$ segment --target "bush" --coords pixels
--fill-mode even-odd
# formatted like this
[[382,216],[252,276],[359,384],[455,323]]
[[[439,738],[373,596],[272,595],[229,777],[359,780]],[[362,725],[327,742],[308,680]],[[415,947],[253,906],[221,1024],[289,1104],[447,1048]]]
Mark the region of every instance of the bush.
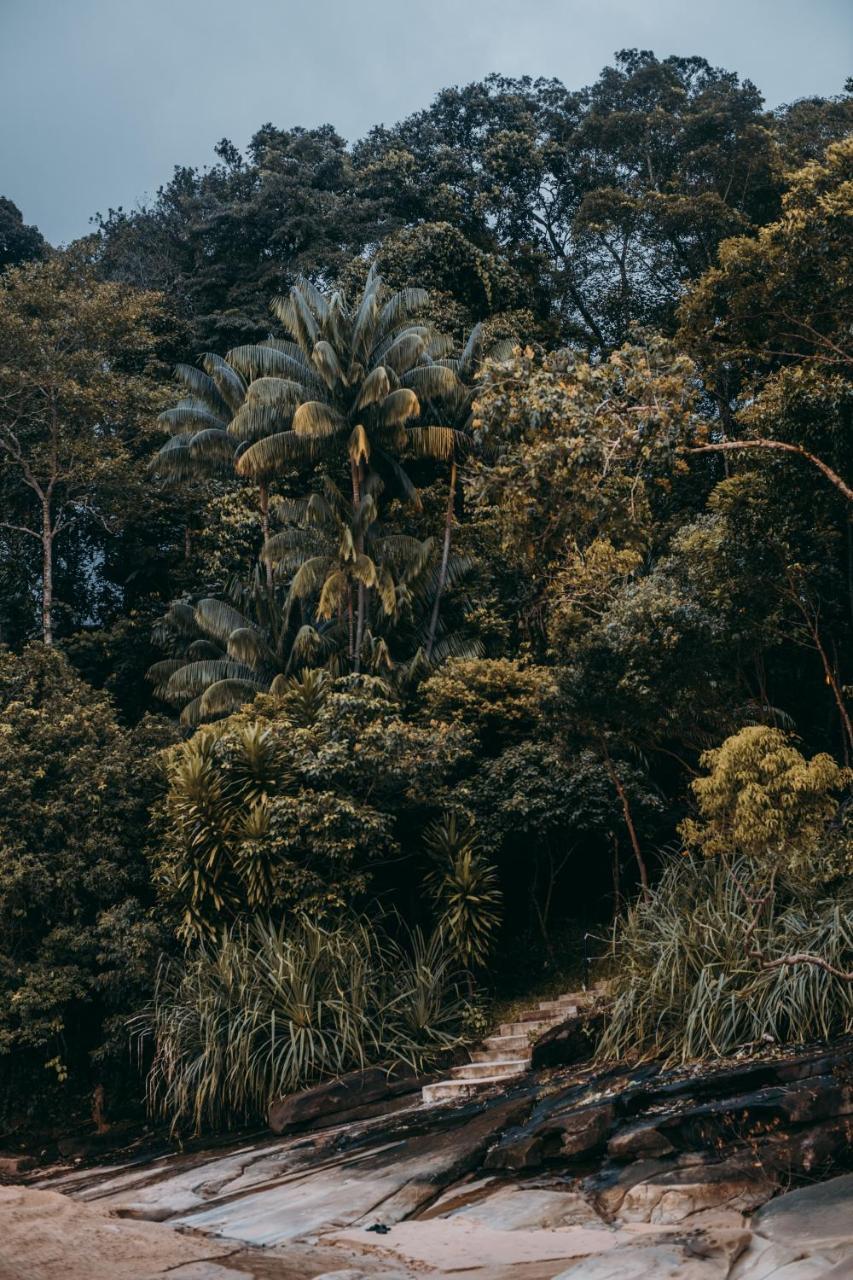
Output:
[[43,1124],[53,1103],[68,1111],[98,1084],[105,1085],[110,1110],[128,1063],[125,1015],[149,996],[158,957],[166,939],[151,910],[153,898],[144,852],[149,806],[160,785],[154,756],[172,735],[165,722],[147,721],[131,732],[118,723],[110,697],[85,685],[58,651],[35,644],[18,656],[0,649],[0,1079],[6,1117],[20,1119],[37,1111]]
[[406,1063],[419,1070],[462,1042],[466,1004],[461,997],[449,952],[440,933],[426,939],[418,930],[396,942],[366,922],[354,920],[325,929],[305,916],[278,927],[256,921],[226,927],[214,942],[204,942],[180,960],[165,961],[159,973],[153,1005],[136,1023],[141,1038],[153,1038],[155,1055],[147,1086],[152,1113],[170,1119],[174,1129],[189,1124],[195,1129],[264,1118],[271,1099],[365,1065]]
[[651,897],[638,902],[616,926],[614,945],[616,969],[613,987],[615,1005],[598,1051],[603,1059],[662,1055],[673,1061],[719,1056],[758,1042],[799,1043],[853,1032],[853,985],[813,963],[772,965],[783,956],[804,953],[821,958],[841,971],[853,965],[853,882],[845,880],[833,895],[804,885],[802,878],[784,883],[768,898],[766,875],[746,858],[707,860],[701,857],[672,859]]

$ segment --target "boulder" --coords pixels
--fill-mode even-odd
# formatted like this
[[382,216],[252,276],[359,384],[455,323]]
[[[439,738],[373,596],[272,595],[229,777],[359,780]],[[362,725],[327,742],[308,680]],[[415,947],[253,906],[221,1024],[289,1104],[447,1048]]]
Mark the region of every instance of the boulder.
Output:
[[272,1102],[268,1111],[269,1126],[275,1134],[284,1134],[322,1122],[334,1124],[380,1114],[383,1107],[391,1111],[398,1105],[397,1100],[420,1091],[425,1080],[408,1069],[389,1071],[378,1066],[348,1073],[342,1076]]
[[604,1025],[604,1017],[602,1012],[571,1018],[549,1029],[536,1040],[532,1047],[532,1068],[536,1070],[571,1065],[586,1062],[591,1058]]

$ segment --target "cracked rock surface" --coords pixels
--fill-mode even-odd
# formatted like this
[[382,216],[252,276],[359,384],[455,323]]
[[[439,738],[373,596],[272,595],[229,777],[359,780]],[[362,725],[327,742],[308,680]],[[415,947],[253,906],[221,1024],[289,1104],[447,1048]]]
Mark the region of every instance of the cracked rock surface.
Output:
[[227,1145],[94,1168],[27,1173],[27,1185],[0,1188],[0,1280],[127,1280],[168,1275],[191,1280],[310,1278],[412,1280],[416,1277],[457,1275],[505,1280],[627,1280],[673,1276],[690,1280],[810,1280],[853,1275],[853,1058],[849,1041],[693,1070],[663,1071],[657,1063],[602,1071],[575,1066],[529,1073],[502,1090],[457,1104],[422,1107],[417,1101],[365,1119],[332,1124],[308,1104],[304,1127],[283,1137],[257,1136]]

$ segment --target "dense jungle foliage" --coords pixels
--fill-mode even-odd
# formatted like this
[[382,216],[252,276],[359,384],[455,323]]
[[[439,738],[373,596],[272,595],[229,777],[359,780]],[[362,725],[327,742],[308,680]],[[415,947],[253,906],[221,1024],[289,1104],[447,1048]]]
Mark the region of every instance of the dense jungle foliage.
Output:
[[332,129],[260,127],[244,154],[224,139],[207,169],[180,167],[147,207],[99,216],[92,236],[54,251],[8,199],[0,200],[0,1072],[5,1126],[61,1127],[95,1110],[101,1126],[143,1107],[185,1129],[258,1117],[271,1096],[365,1062],[428,1064],[482,1030],[489,1000],[520,996],[578,968],[582,943],[609,967],[614,1008],[599,1052],[690,1058],[853,1031],[853,444],[853,138],[853,96],[799,101],[770,114],[754,85],[703,61],[624,50],[589,88],[498,76],[442,92],[428,109],[350,145]]

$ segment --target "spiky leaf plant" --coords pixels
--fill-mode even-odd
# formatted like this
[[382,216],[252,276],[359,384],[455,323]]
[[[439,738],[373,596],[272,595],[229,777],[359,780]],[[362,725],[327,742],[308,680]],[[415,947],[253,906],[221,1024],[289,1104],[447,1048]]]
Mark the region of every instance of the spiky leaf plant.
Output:
[[439,916],[439,926],[446,934],[460,962],[470,971],[483,967],[494,944],[501,917],[502,898],[496,870],[480,851],[474,825],[452,813],[426,827],[424,841],[436,864],[425,881]]
[[[768,899],[766,873],[746,858],[708,861],[680,856],[669,861],[659,883],[648,898],[640,899],[614,927],[614,1007],[598,1050],[603,1059],[620,1059],[641,1053],[680,1062],[723,1055],[749,1045],[796,1043],[853,1032],[853,986],[819,966],[805,963],[771,966],[774,958],[805,953],[821,957],[841,971],[853,968],[853,882],[848,878],[836,892],[805,887],[801,879],[780,887],[775,897]],[[756,916],[756,904],[765,901],[765,906]]]
[[234,925],[179,959],[162,962],[151,1007],[132,1024],[140,1039],[153,1041],[154,1057],[147,1084],[151,1113],[170,1121],[175,1129],[223,1128],[245,1120],[263,1120],[271,1099],[364,1065],[406,1063],[421,1070],[461,1043],[465,1008],[451,958],[441,937],[403,936],[392,942],[365,921],[352,920],[327,929],[302,916],[277,927],[257,921]]

